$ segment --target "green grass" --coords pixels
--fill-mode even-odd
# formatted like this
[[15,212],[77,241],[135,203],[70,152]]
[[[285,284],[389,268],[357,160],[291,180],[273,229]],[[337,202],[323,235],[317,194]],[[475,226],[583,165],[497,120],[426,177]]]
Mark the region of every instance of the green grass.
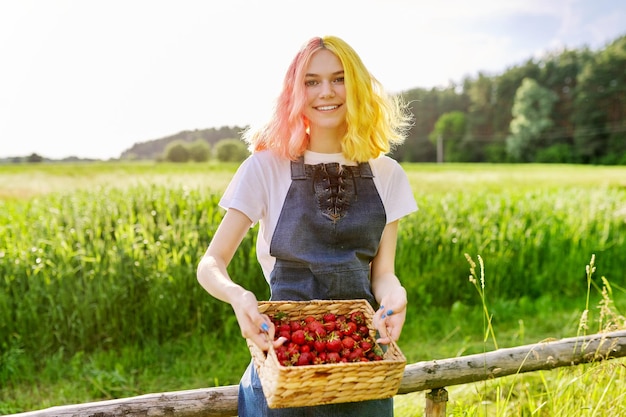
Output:
[[[230,307],[208,296],[195,280],[195,267],[223,214],[215,205],[237,165],[123,163],[0,165],[0,413],[14,413],[57,405],[237,383],[250,357]],[[602,301],[603,276],[610,282],[615,312],[626,309],[626,168],[555,165],[412,165],[405,166],[421,211],[403,220],[398,242],[397,271],[409,294],[409,313],[400,346],[410,362],[451,357],[576,335],[583,310],[589,310],[590,333],[605,326],[597,307]],[[449,409],[457,416],[524,415],[566,416],[603,415],[598,400],[610,410],[614,401],[623,399],[623,362],[532,374],[450,389]],[[269,294],[255,259],[253,229],[230,265],[230,275],[264,299]],[[477,293],[469,279],[470,269],[465,254],[484,259],[487,284],[484,293]],[[396,416],[421,416],[423,392],[397,398]],[[594,254],[597,271],[589,281],[584,268]],[[593,384],[594,379],[605,382],[607,393]],[[562,397],[584,411],[575,413]],[[582,405],[578,398],[586,398],[594,405]]]

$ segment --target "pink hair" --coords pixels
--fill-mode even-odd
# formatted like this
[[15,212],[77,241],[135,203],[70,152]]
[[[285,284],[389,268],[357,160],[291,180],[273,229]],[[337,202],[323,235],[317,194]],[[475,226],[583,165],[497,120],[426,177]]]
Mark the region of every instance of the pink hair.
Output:
[[249,144],[252,152],[268,149],[272,149],[284,157],[294,160],[303,154],[308,145],[307,120],[303,114],[306,98],[304,75],[309,62],[313,54],[321,49],[328,49],[340,59],[344,68],[347,114],[347,131],[342,141],[342,152],[347,159],[359,162],[363,162],[389,152],[393,146],[403,143],[407,129],[410,125],[411,117],[400,97],[393,97],[386,94],[381,85],[368,71],[357,54],[345,41],[333,36],[311,38],[301,49],[290,64],[284,79],[283,88],[277,99],[273,114],[268,122],[261,129],[245,131],[244,137]]

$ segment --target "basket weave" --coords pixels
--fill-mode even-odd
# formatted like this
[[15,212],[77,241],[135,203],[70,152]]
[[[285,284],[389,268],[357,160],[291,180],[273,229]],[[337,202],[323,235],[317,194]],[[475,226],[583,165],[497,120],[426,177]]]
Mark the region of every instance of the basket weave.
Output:
[[[406,359],[395,342],[389,343],[382,360],[377,361],[311,365],[301,366],[283,366],[279,362],[275,351],[272,346],[266,354],[251,341],[247,340],[256,370],[259,375],[265,397],[270,408],[278,408],[308,406],[389,398],[396,394],[403,376],[406,363]],[[259,302],[259,312],[272,315],[278,312],[283,312],[293,319],[302,319],[309,315],[320,317],[325,313],[346,314],[359,310],[364,312],[371,334],[375,332],[372,322],[374,311],[366,300],[315,300],[311,301],[293,301]]]

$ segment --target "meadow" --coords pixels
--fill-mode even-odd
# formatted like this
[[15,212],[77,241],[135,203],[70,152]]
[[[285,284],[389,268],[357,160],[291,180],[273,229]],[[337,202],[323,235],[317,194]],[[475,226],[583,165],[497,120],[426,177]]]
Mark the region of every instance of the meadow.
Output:
[[[216,204],[237,166],[226,164],[168,164],[110,162],[82,164],[0,165],[0,414],[9,414],[59,405],[236,383],[250,358],[230,307],[208,296],[195,280],[195,268],[224,213]],[[420,210],[400,222],[396,271],[408,291],[410,303],[405,329],[399,344],[409,362],[444,358],[625,327],[626,289],[626,168],[570,165],[405,164]],[[450,388],[449,416],[615,416],[626,412],[626,362],[619,360],[512,377]],[[255,261],[255,227],[243,242],[228,270],[233,278],[265,300],[270,293]],[[423,392],[396,397],[396,416],[423,416]],[[485,261],[484,288],[479,290],[471,283],[468,257]],[[593,275],[586,267],[593,261]],[[486,315],[492,329],[485,328]]]

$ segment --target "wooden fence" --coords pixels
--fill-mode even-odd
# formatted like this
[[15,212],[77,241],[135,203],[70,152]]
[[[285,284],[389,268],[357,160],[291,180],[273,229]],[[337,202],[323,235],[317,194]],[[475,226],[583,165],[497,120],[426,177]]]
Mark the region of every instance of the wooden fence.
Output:
[[[445,387],[475,382],[515,374],[575,365],[617,358],[626,357],[626,330],[558,340],[544,341],[534,344],[502,349],[490,352],[440,360],[426,361],[407,365],[399,390],[398,395],[414,392],[430,390],[426,395],[425,416],[430,417],[445,416],[447,397]],[[223,387],[150,394],[127,398],[73,405],[62,406],[10,415],[16,417],[104,417],[124,416],[128,417],[151,416],[196,417],[231,417],[237,415],[237,400],[238,386],[232,385]]]

